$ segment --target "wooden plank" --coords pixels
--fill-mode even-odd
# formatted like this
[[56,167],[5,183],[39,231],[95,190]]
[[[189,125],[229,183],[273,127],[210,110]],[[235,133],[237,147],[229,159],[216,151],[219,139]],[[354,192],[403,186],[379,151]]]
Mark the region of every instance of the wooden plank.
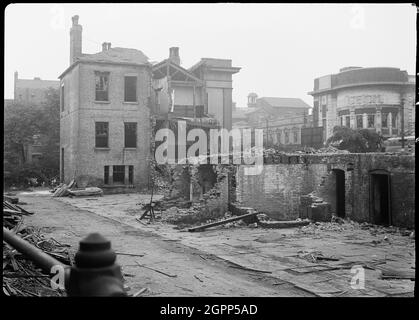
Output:
[[234,217],[220,221],[199,226],[191,228],[188,229],[189,232],[191,232],[203,230],[210,227],[226,224],[230,222],[237,221],[245,218],[257,216],[258,212],[252,212],[254,213],[250,213],[243,215],[235,217]]

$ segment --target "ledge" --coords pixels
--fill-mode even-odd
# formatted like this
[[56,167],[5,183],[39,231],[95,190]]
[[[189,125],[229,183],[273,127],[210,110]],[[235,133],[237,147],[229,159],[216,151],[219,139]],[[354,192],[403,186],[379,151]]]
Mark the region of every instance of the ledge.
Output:
[[97,151],[108,151],[111,149],[108,147],[95,147],[94,150]]
[[134,105],[139,105],[139,103],[137,100],[136,102],[122,101],[123,104]]
[[94,101],[95,104],[109,104],[112,102],[108,101]]

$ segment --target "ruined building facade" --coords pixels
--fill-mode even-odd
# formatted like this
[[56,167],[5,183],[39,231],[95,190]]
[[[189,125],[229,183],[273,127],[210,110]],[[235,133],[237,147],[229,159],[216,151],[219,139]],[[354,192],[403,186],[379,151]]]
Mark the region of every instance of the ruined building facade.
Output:
[[146,56],[139,50],[123,48],[111,48],[111,43],[103,43],[101,52],[94,54],[83,54],[81,50],[82,46],[82,28],[78,23],[78,17],[75,15],[70,33],[70,65],[60,76],[60,159],[61,181],[68,182],[75,178],[79,186],[87,185],[114,186],[112,187],[140,185],[147,183],[148,173],[147,164],[150,156],[149,141],[149,127],[150,111],[147,105],[150,95],[151,67]]
[[193,126],[204,127],[223,127],[231,130],[232,96],[232,75],[241,69],[232,67],[231,60],[206,58],[188,69],[182,68],[178,48],[170,47],[169,58],[152,65],[141,51],[136,49],[113,47],[107,42],[103,43],[101,52],[93,54],[82,53],[82,27],[78,22],[78,16],[74,16],[70,33],[70,66],[59,76],[60,80],[61,115],[60,120],[60,159],[61,181],[68,183],[74,178],[79,186],[95,185],[110,190],[143,187],[149,184],[149,169],[153,139],[157,119],[159,127],[169,127],[168,122],[185,121]]

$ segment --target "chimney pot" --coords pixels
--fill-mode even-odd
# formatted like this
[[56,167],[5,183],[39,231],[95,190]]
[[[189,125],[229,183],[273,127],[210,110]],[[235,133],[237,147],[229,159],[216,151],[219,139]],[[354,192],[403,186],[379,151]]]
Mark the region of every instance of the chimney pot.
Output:
[[174,63],[178,65],[180,65],[179,47],[172,47],[170,48],[169,49],[169,59]]
[[111,48],[111,44],[109,41],[107,44],[107,50],[110,50]]
[[79,17],[80,16],[76,15],[72,17],[72,22],[73,26],[78,25],[78,21]]

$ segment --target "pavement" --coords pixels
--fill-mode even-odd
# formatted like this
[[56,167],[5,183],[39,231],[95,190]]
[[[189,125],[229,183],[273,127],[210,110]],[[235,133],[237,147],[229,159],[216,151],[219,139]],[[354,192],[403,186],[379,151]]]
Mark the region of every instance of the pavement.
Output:
[[[151,224],[141,223],[135,219],[142,215],[141,204],[150,202],[150,195],[129,194],[107,195],[100,197],[70,198],[51,198],[46,195],[18,195],[31,208],[37,203],[37,214],[29,218],[41,225],[48,226],[50,219],[39,219],[44,206],[50,208],[52,204],[59,210],[70,211],[73,218],[69,220],[68,232],[81,227],[74,225],[82,223],[84,231],[105,231],[117,247],[122,240],[124,249],[144,254],[143,262],[154,265],[174,255],[170,264],[160,264],[172,272],[189,271],[178,285],[184,289],[163,290],[159,287],[151,291],[156,295],[195,295],[302,296],[339,297],[384,297],[388,296],[407,297],[414,296],[415,250],[415,240],[409,237],[409,232],[400,233],[398,229],[362,225],[353,222],[337,223],[319,223],[300,228],[274,229],[252,228],[248,226],[215,227],[199,232],[192,233],[158,221]],[[86,225],[81,222],[87,217],[94,221],[101,217],[118,224],[118,228],[111,232],[96,222]],[[132,274],[139,266],[130,266],[133,256],[117,256],[125,271]],[[129,227],[130,231],[115,237],[114,233]],[[137,278],[129,283],[139,289]],[[192,276],[191,270],[205,273]],[[152,286],[153,279],[149,278],[148,286]],[[44,201],[33,201],[41,196]],[[161,196],[155,194],[154,199],[158,200]],[[60,213],[55,213],[53,217],[59,217]]]

